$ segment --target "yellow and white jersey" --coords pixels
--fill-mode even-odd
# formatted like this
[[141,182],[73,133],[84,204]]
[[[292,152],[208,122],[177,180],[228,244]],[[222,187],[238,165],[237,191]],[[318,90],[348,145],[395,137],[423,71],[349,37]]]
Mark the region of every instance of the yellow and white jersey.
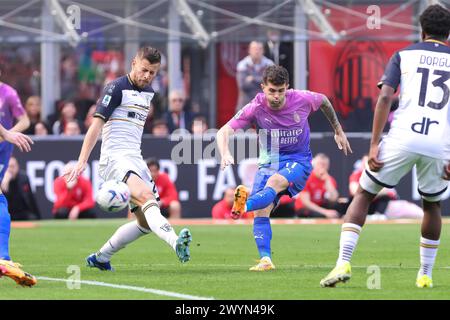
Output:
[[439,159],[450,159],[450,76],[450,48],[444,43],[433,40],[428,40],[424,42],[414,44],[395,53],[392,57],[378,86],[387,85],[395,89],[400,85],[399,107],[396,111],[388,134],[384,141],[404,150]]
[[121,155],[141,155],[141,143],[144,126],[151,108],[151,101],[154,96],[154,92],[150,85],[142,89],[138,88],[133,84],[128,75],[126,75],[115,80],[106,86],[102,95],[98,101],[96,111],[93,117],[99,117],[105,121],[102,134],[101,159],[108,156]]

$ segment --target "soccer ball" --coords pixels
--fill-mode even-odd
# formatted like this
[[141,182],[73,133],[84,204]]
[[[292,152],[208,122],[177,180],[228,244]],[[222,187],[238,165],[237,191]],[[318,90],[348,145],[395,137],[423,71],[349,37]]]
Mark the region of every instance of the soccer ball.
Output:
[[101,209],[107,212],[117,212],[125,208],[129,204],[130,196],[130,191],[128,186],[123,182],[114,180],[110,180],[103,183],[98,191],[96,198],[97,203]]

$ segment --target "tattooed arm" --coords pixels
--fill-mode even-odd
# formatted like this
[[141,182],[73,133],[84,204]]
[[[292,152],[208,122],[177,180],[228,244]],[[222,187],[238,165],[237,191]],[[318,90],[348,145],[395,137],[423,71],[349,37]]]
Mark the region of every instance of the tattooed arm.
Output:
[[334,109],[330,102],[325,95],[320,108],[321,110],[327,118],[331,125],[335,133],[334,138],[339,149],[343,151],[346,156],[348,152],[352,153],[352,150],[345,134],[340,124]]

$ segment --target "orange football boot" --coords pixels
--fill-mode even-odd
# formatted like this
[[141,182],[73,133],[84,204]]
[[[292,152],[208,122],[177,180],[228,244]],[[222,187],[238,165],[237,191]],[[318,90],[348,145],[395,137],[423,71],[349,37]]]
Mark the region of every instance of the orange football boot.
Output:
[[234,200],[231,214],[233,219],[238,219],[242,214],[246,212],[246,202],[248,197],[248,193],[249,193],[247,189],[248,188],[243,185],[239,185],[236,189],[234,195]]

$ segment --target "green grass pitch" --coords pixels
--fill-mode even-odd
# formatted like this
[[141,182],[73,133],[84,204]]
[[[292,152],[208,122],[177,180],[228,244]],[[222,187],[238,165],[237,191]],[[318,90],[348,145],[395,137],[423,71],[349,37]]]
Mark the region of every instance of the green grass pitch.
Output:
[[[419,264],[419,250],[420,224],[371,224],[365,226],[352,261],[353,276],[349,283],[333,288],[320,288],[319,282],[331,269],[337,259],[340,225],[273,225],[272,252],[276,270],[270,272],[256,273],[248,271],[258,257],[252,234],[252,225],[190,225],[193,236],[191,251],[191,261],[185,264],[179,263],[174,252],[153,234],[143,237],[117,254],[112,261],[116,272],[103,272],[85,267],[84,258],[99,249],[103,244],[125,220],[99,220],[95,221],[56,221],[38,222],[35,228],[16,228],[12,230],[10,247],[13,258],[24,265],[25,270],[39,277],[60,279],[61,282],[40,279],[34,288],[24,288],[16,285],[11,279],[4,277],[0,279],[0,299],[179,299],[166,292],[198,297],[230,300],[269,299],[273,300],[338,299],[450,299],[450,224],[444,224],[438,256],[433,275],[434,289],[419,289],[415,287],[415,279]],[[373,273],[368,273],[368,266],[379,266],[381,289],[368,289],[367,283],[373,283]],[[73,269],[79,266],[81,283],[79,289],[70,289],[65,281],[74,277]],[[183,226],[175,226],[177,232]],[[105,288],[104,284],[114,286]]]

